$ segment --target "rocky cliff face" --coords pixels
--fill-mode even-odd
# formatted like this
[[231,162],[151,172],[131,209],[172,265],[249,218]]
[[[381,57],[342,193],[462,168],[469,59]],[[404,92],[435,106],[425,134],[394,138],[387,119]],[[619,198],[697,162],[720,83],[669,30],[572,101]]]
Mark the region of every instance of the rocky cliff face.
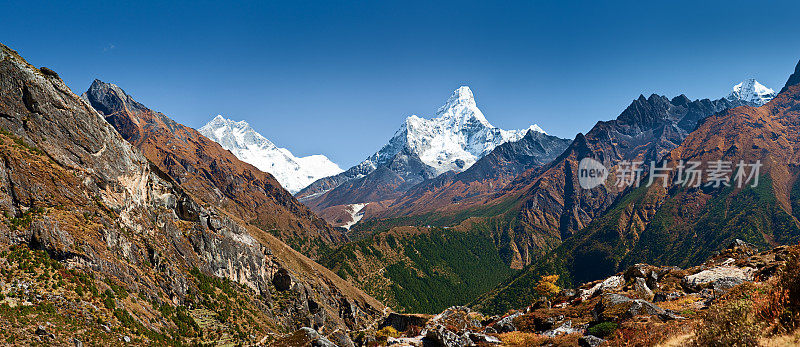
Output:
[[177,123],[160,113],[151,110],[136,101],[116,85],[95,80],[83,97],[127,140],[136,147],[153,163],[175,180],[190,193],[204,202],[225,210],[237,217],[276,234],[285,242],[307,255],[316,256],[318,247],[322,244],[330,246],[343,241],[343,235],[316,216],[300,203],[270,175],[240,160],[230,152],[193,129]]
[[[84,100],[73,94],[52,70],[34,68],[12,50],[0,44],[0,201],[3,212],[0,224],[0,257],[7,264],[30,264],[26,247],[45,251],[40,267],[12,275],[18,283],[25,281],[24,290],[9,285],[9,277],[0,278],[0,291],[13,296],[5,302],[15,305],[30,305],[60,324],[91,332],[79,337],[108,343],[126,336],[145,343],[213,341],[222,334],[235,341],[255,343],[267,334],[310,325],[328,333],[338,327],[357,328],[368,324],[383,309],[382,305],[267,233],[244,222],[236,216],[196,197],[190,170],[176,171],[177,166],[165,166],[167,173],[153,165]],[[97,104],[105,106],[104,112],[147,111],[109,85]],[[153,114],[151,119],[182,141],[193,135],[174,123]],[[16,340],[63,344],[74,343],[54,334],[40,334]],[[135,142],[149,141],[143,136],[130,136],[140,131],[137,118],[123,118],[132,123],[119,128]],[[168,172],[187,183],[187,191]],[[26,330],[23,319],[12,328]],[[63,315],[73,316],[73,320],[63,321]]]

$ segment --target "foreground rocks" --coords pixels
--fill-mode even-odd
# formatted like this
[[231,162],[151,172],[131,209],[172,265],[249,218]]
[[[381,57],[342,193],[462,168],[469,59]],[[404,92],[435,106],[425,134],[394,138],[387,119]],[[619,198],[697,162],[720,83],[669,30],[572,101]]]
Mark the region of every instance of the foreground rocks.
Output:
[[[348,332],[354,346],[380,345],[399,346],[448,346],[537,345],[576,345],[593,347],[620,343],[618,331],[624,330],[625,334],[652,329],[679,330],[691,326],[690,321],[698,319],[697,313],[708,308],[721,296],[741,284],[764,279],[775,274],[788,257],[785,246],[760,253],[751,245],[738,241],[700,266],[684,269],[668,266],[658,267],[645,264],[637,264],[616,275],[585,284],[576,290],[564,290],[556,297],[539,299],[526,308],[499,316],[486,316],[467,307],[457,306],[451,307],[436,315],[390,313],[371,331]],[[331,335],[326,338],[339,346],[350,346],[349,341],[341,343]],[[651,343],[665,336],[651,333]],[[303,333],[295,333],[289,337],[296,338]]]

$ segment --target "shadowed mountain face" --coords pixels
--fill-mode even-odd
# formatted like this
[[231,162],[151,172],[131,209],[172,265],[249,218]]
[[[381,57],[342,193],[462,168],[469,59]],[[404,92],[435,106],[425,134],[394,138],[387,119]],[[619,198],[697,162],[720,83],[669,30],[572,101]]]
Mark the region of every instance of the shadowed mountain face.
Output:
[[315,256],[320,245],[331,246],[343,240],[343,235],[316,216],[300,203],[271,176],[238,159],[231,153],[193,129],[177,123],[161,113],[152,111],[136,101],[116,85],[95,80],[83,97],[111,123],[123,137],[140,150],[148,159],[173,178],[190,193],[205,202],[226,210],[235,216],[276,234],[293,247],[310,256]]
[[[610,206],[621,192],[614,184],[616,168],[621,161],[640,161],[647,162],[660,159],[671,150],[677,147],[702,119],[718,112],[744,104],[744,102],[721,99],[713,101],[707,99],[692,101],[682,95],[670,100],[663,96],[651,95],[648,99],[641,95],[613,121],[600,122],[584,136],[579,134],[573,143],[557,160],[550,164],[548,169],[533,175],[523,175],[509,186],[507,197],[521,196],[521,207],[518,216],[526,228],[539,232],[551,233],[564,239],[581,229]],[[606,185],[589,190],[580,188],[577,181],[577,171],[580,160],[589,157],[597,160],[611,170]]]
[[[330,329],[349,327],[359,328],[371,323],[384,306],[264,231],[254,227],[202,199],[215,193],[203,193],[201,182],[186,178],[202,170],[183,161],[185,174],[166,164],[166,173],[151,163],[86,102],[71,92],[52,70],[34,68],[12,50],[0,44],[0,211],[0,256],[5,264],[24,260],[29,246],[44,265],[31,266],[32,275],[20,272],[14,275],[42,295],[31,296],[33,308],[48,305],[39,317],[54,322],[60,331],[93,331],[77,337],[99,344],[117,344],[121,335],[135,336],[143,344],[189,343],[194,336],[226,336],[246,344],[255,344],[266,334],[310,325]],[[148,141],[136,131],[156,127],[175,135],[175,141],[200,141],[193,133],[157,114],[149,118],[122,117],[127,111],[148,112],[112,87],[105,92],[105,110],[131,122],[130,127],[120,127],[135,142]],[[183,160],[154,150],[148,154],[166,162]],[[210,323],[201,327],[191,323],[190,313],[204,316]],[[74,343],[61,337],[49,341],[60,346]],[[278,188],[271,204],[278,205],[284,192]],[[106,334],[97,322],[105,322],[114,333]],[[252,173],[251,179],[269,181],[269,177]],[[186,184],[186,189],[167,174],[174,174]],[[17,342],[26,341],[28,333],[19,336]],[[238,186],[232,183],[223,189],[236,190]],[[290,213],[300,222],[302,217],[285,208]],[[20,308],[23,301],[12,299]],[[62,281],[68,285],[50,285]]]
[[[706,163],[699,168],[708,173],[710,162],[722,161],[734,163],[730,174],[731,186],[707,186],[695,187],[676,184],[674,171],[665,188],[658,177],[653,185],[629,190],[602,216],[597,218],[542,259],[541,263],[530,266],[519,275],[479,301],[480,306],[502,309],[532,298],[535,294],[526,288],[540,275],[558,273],[568,283],[578,283],[599,278],[639,262],[683,266],[696,265],[713,253],[738,238],[763,248],[800,242],[800,180],[800,148],[800,88],[791,77],[786,87],[774,100],[759,108],[746,106],[727,110],[707,118],[676,148],[665,157],[668,164],[695,161]],[[762,165],[758,173],[758,185],[744,184],[740,187],[733,182],[739,161],[751,164],[759,161]],[[749,175],[752,167],[742,172]]]

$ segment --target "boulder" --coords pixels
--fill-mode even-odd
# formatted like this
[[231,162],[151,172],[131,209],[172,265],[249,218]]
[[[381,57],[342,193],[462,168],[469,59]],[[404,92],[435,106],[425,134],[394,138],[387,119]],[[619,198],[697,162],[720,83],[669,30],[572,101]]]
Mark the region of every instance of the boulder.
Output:
[[483,318],[480,313],[471,311],[469,308],[462,306],[454,306],[447,309],[441,313],[433,317],[426,323],[426,329],[436,325],[443,325],[459,331],[463,331],[483,328],[483,324],[481,322]]
[[503,333],[515,331],[517,330],[513,322],[514,319],[523,314],[519,312],[514,314],[507,316],[501,319],[495,323],[494,328],[498,333]]
[[472,346],[474,345],[473,341],[469,338],[469,333],[465,333],[460,335],[455,332],[449,330],[442,325],[436,325],[430,329],[428,329],[423,340],[423,345],[428,345],[432,343],[437,346],[448,347],[453,347]]
[[743,268],[728,266],[719,266],[699,272],[695,274],[684,277],[682,284],[687,291],[697,292],[705,288],[711,288],[717,290],[725,290],[729,289],[733,286],[740,284],[746,281],[752,281],[755,269],[747,267]]
[[599,283],[598,283],[589,289],[579,289],[578,294],[582,300],[586,300],[593,296],[597,294],[602,294],[603,292],[621,287],[624,283],[624,277],[619,275],[615,276],[612,276]]
[[632,299],[619,294],[604,294],[600,302],[595,308],[594,312],[597,320],[602,321],[618,321],[632,318],[639,315],[653,315],[660,316],[666,314],[665,310],[645,300],[637,299]]
[[421,327],[425,327],[429,319],[428,317],[422,315],[406,314],[391,313],[379,324],[378,329],[381,329],[387,326],[390,326],[398,331],[402,332],[407,331],[409,327],[414,326]]
[[483,346],[483,345],[490,344],[501,344],[502,342],[498,338],[484,334],[480,333],[468,333],[469,338],[476,344]]

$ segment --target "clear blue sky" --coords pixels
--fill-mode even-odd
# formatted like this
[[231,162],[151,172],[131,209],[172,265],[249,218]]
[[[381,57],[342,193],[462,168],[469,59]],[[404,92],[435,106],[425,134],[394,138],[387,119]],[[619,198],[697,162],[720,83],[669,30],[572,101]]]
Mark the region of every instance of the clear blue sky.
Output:
[[298,155],[323,153],[346,169],[382,147],[407,115],[431,116],[455,88],[463,84],[472,87],[479,105],[493,125],[509,129],[537,123],[552,134],[570,138],[591,128],[596,121],[614,118],[639,94],[686,95],[693,99],[723,97],[734,83],[751,76],[774,89],[780,89],[800,57],[800,4],[793,1],[626,1],[608,5],[603,1],[447,2],[407,1],[279,1],[230,4],[224,1],[171,3],[136,1],[63,2],[7,1],[0,4],[0,41],[17,50],[34,65],[54,68],[77,94],[85,91],[94,78],[116,83],[144,104],[192,127],[199,127],[217,114],[248,121],[262,134]]

